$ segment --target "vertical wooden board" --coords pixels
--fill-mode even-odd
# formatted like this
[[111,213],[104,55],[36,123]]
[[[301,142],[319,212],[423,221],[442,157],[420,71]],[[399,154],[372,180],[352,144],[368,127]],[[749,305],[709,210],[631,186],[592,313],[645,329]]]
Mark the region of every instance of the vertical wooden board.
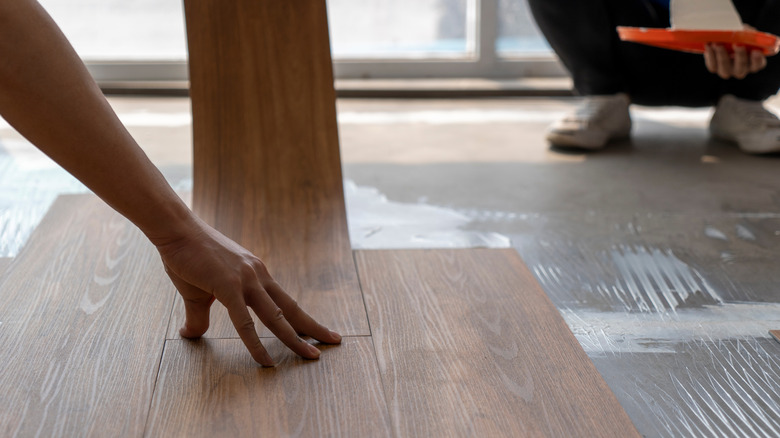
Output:
[[266,342],[269,353],[277,359],[283,358],[275,368],[260,368],[247,354],[240,340],[222,340],[204,339],[197,341],[175,340],[167,341],[147,428],[147,437],[209,437],[213,436],[246,437],[316,437],[391,437],[389,420],[370,337],[347,337],[340,346],[325,346],[319,361],[308,361],[295,356],[276,340]]
[[[367,335],[368,327],[349,243],[342,183],[333,83],[325,2],[321,0],[276,1],[272,0],[185,0],[193,118],[194,166],[193,206],[201,217],[263,259],[279,283],[324,324],[347,335]],[[233,336],[233,329],[218,316],[211,334],[218,337]]]
[[395,434],[399,437],[436,436],[493,436],[618,437],[639,436],[634,426],[557,311],[513,250],[471,250],[357,251],[358,268],[365,296],[380,370]]
[[164,273],[158,256],[153,247],[136,228],[92,195],[59,197],[0,282],[0,356],[3,362],[0,380],[0,436],[141,436],[145,424],[172,306],[174,290]]

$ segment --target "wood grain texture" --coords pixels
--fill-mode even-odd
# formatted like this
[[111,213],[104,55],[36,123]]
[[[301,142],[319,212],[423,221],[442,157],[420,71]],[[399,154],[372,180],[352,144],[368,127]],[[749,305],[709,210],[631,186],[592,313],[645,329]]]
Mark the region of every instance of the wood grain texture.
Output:
[[6,268],[12,263],[13,259],[14,258],[4,257],[0,257],[0,275],[4,274]]
[[779,342],[780,342],[780,330],[770,330],[769,332],[772,337]]
[[3,362],[0,380],[0,436],[140,436],[143,432],[172,307],[174,290],[164,273],[157,253],[144,236],[132,225],[92,195],[59,197],[0,282],[0,356]]
[[304,437],[391,437],[387,411],[370,337],[345,338],[341,346],[325,346],[320,361],[308,361],[295,356],[277,340],[267,342],[268,351],[276,358],[284,357],[275,368],[261,368],[251,360],[240,340],[224,339],[204,339],[197,341],[173,340],[167,341],[146,435],[153,437],[289,437],[293,436]]
[[626,437],[639,435],[630,420],[557,311],[513,250],[471,250],[357,251],[358,267],[368,310],[380,370],[396,437],[451,436],[483,436]]
[[[194,166],[193,207],[201,217],[263,259],[278,282],[322,323],[346,335],[368,335],[368,327],[349,242],[343,193],[326,9],[324,0],[277,1],[273,0],[185,0],[193,118]],[[234,329],[219,312],[208,335],[216,337],[235,337]],[[177,325],[182,320],[177,312]]]

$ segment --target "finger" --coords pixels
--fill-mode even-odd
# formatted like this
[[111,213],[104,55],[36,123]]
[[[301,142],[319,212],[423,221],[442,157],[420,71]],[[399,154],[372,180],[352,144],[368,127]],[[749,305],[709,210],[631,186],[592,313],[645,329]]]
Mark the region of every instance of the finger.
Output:
[[750,52],[750,73],[756,73],[762,70],[766,67],[767,63],[766,58],[762,52],[758,50],[754,50]]
[[243,302],[238,301],[226,305],[231,321],[236,329],[242,341],[254,360],[264,366],[274,366],[274,361],[263,346],[255,329],[254,322],[246,306]]
[[178,332],[182,337],[191,339],[201,337],[208,330],[209,326],[210,307],[214,301],[215,297],[184,281],[171,271],[166,270],[172,282],[182,297],[185,308],[185,322]]
[[281,308],[284,313],[285,317],[292,327],[299,333],[307,335],[321,342],[335,344],[340,343],[342,339],[341,335],[336,332],[331,330],[319,323],[301,308],[295,300],[287,294],[279,284],[274,281],[270,281],[265,284],[265,288],[272,300]]
[[744,79],[750,71],[750,67],[748,53],[745,47],[743,46],[734,45],[733,48],[734,52],[733,67],[733,76],[738,79]]
[[192,300],[194,299],[184,298],[185,312],[185,321],[178,333],[185,338],[198,338],[205,334],[209,327],[210,308],[215,299],[212,295],[211,298]]
[[717,74],[723,79],[729,79],[732,73],[732,69],[731,60],[725,48],[721,45],[715,45],[714,50],[715,50],[717,67]]
[[710,73],[717,74],[717,60],[715,52],[712,44],[707,44],[705,47],[705,51],[704,55],[705,65],[707,69]]
[[265,290],[261,289],[248,291],[246,297],[247,303],[254,311],[266,327],[283,343],[295,353],[305,358],[316,359],[321,355],[319,350],[302,339],[301,338],[286,319],[282,309],[273,301]]

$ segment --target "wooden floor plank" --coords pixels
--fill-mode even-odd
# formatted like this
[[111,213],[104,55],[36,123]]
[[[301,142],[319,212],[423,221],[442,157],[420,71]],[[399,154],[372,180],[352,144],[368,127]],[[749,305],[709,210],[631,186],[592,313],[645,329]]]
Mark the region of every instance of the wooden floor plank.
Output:
[[7,257],[0,257],[0,276],[4,273],[6,268],[10,265],[13,260],[13,258]]
[[557,311],[513,250],[477,250],[358,251],[357,259],[379,363],[394,430],[397,437],[442,436],[508,436],[625,437],[638,435],[630,420]]
[[[285,1],[255,0],[218,1],[186,0],[185,7],[188,41],[193,120],[194,170],[193,206],[201,217],[263,259],[278,282],[322,323],[346,335],[367,335],[369,331],[351,252],[344,203],[326,8],[325,2],[318,0]],[[233,337],[235,332],[222,313],[217,313],[209,337]],[[177,326],[182,319],[177,312]]]
[[174,290],[164,273],[158,256],[153,247],[137,229],[91,194],[59,197],[13,264],[0,280],[0,355],[3,363],[0,380],[0,436],[140,436],[144,428],[173,301]]
[[277,340],[267,341],[269,353],[278,358],[285,357],[275,368],[260,368],[249,358],[241,341],[229,339],[204,339],[197,341],[173,340],[167,341],[146,435],[152,437],[184,436],[189,437],[286,437],[290,436],[309,437],[391,437],[389,420],[370,337],[345,338],[341,346],[325,346],[320,361],[308,361],[293,355]]

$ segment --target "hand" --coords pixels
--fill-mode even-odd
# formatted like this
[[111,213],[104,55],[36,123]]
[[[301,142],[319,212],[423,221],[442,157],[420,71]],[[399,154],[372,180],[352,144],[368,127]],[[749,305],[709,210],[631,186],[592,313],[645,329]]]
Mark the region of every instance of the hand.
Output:
[[704,54],[705,64],[709,72],[716,74],[723,79],[735,78],[739,79],[743,79],[750,73],[755,73],[765,68],[767,64],[765,55],[758,50],[753,50],[749,51],[743,46],[733,45],[733,57],[730,56],[724,46],[719,44],[708,44]]
[[202,336],[209,328],[209,309],[215,298],[227,308],[230,318],[243,342],[255,361],[265,366],[273,366],[273,360],[262,345],[247,307],[251,308],[264,324],[289,348],[304,358],[318,359],[320,351],[299,337],[299,333],[326,343],[340,343],[341,336],[321,325],[299,307],[297,303],[274,281],[262,261],[242,247],[196,218],[185,236],[166,242],[155,242],[162,259],[165,269],[184,301],[186,312],[186,320],[180,331],[181,337],[194,338]]
[[[748,51],[744,46],[736,45],[732,45],[733,53],[731,57],[723,44],[708,44],[705,49],[704,58],[706,67],[711,73],[716,74],[724,80],[732,78],[743,79],[750,73],[755,73],[765,68],[767,64],[766,58],[762,52],[758,50],[752,50]],[[745,25],[745,30],[756,30],[752,26]]]

